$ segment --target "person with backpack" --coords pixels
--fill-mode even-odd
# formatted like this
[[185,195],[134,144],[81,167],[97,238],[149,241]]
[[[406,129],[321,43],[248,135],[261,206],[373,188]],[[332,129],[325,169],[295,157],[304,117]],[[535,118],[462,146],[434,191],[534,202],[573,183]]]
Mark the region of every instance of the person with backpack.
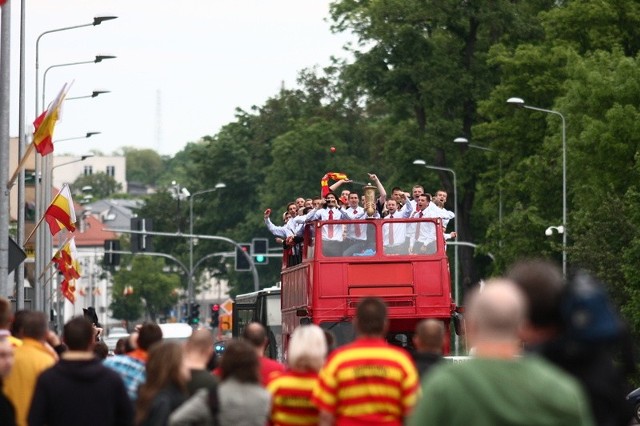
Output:
[[[511,266],[506,275],[524,292],[528,302],[528,320],[521,337],[528,351],[535,352],[576,378],[582,386],[588,398],[593,417],[598,425],[627,426],[632,418],[632,408],[625,399],[628,389],[625,376],[633,371],[633,355],[629,350],[619,351],[628,340],[629,336],[623,323],[608,296],[602,283],[584,271],[578,270],[565,281],[558,266],[547,260],[533,259],[518,262]],[[622,362],[619,366],[614,360],[619,352],[622,356]]]

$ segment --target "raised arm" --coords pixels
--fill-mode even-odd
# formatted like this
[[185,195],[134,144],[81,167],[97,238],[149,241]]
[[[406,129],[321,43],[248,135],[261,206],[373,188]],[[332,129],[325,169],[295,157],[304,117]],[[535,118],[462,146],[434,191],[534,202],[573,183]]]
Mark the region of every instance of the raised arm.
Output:
[[379,197],[378,199],[381,204],[383,204],[386,202],[386,198],[387,194],[385,189],[376,174],[374,174],[368,173],[369,179],[370,179],[374,182],[379,192]]
[[270,217],[271,209],[267,209],[264,213],[264,222],[270,232],[275,236],[285,238],[291,233],[287,233],[287,229],[286,226],[276,226],[271,222]]
[[330,192],[335,192],[337,188],[338,188],[345,183],[349,183],[353,182],[349,179],[343,179],[335,182],[331,185],[329,187]]

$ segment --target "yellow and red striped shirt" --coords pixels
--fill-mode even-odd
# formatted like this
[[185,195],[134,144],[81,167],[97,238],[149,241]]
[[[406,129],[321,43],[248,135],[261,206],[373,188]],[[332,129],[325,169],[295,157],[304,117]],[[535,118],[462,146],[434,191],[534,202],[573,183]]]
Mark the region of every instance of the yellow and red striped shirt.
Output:
[[418,374],[411,358],[404,350],[390,345],[382,339],[360,338],[353,343],[334,351],[319,374],[319,380],[312,392],[312,401],[318,408],[334,415],[336,426],[359,425],[368,423],[392,425],[402,425],[403,418],[409,414],[416,402],[419,383]]
[[266,387],[272,396],[272,408],[270,420],[273,426],[294,426],[314,425],[318,424],[318,408],[311,403],[311,394],[314,387],[318,380],[318,374],[314,372],[302,372],[288,371],[272,379]]

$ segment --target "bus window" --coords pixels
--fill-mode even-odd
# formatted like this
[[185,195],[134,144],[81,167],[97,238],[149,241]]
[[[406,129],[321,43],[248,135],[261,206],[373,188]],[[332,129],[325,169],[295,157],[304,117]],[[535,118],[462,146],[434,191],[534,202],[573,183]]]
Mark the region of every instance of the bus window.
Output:
[[375,255],[376,245],[376,238],[375,225],[372,223],[356,223],[345,225],[346,231],[343,249],[343,256],[371,256]]
[[407,224],[406,233],[407,231],[407,236],[411,241],[410,253],[418,255],[428,255],[435,254],[437,250],[436,232],[442,232],[440,226],[436,227],[436,224],[432,222],[417,222],[415,223]]
[[409,243],[410,243],[407,231],[408,224],[405,222],[395,220],[391,222],[387,222],[382,225],[383,241],[383,250],[385,255],[405,255],[409,253]]
[[343,223],[336,224],[324,223],[318,233],[322,236],[322,252],[324,257],[363,256],[371,256],[375,255],[376,240],[375,235],[375,225],[372,223],[355,223],[351,224]]
[[254,306],[247,308],[240,305],[235,305],[234,309],[238,310],[237,311],[237,320],[238,324],[237,325],[238,335],[241,335],[246,325],[255,320],[256,315]]

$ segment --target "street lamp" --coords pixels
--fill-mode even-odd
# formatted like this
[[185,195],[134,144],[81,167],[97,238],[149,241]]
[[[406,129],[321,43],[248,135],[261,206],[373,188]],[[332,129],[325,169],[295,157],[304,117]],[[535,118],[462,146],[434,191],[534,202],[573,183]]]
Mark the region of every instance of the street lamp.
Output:
[[[454,213],[455,217],[454,226],[454,230],[457,235],[458,229],[458,224],[459,220],[457,208],[458,207],[457,198],[457,183],[456,174],[453,169],[431,165],[427,165],[425,161],[420,159],[412,161],[414,165],[418,165],[430,169],[448,172],[452,174],[453,178],[454,204]],[[454,247],[454,297],[457,305],[459,302],[459,275],[458,266],[459,262],[458,251],[458,247],[457,243]],[[455,354],[459,355],[459,337],[456,333],[454,342],[455,346]]]
[[[453,177],[454,203],[454,213],[455,217],[454,226],[454,230],[457,235],[458,229],[458,225],[457,227],[459,221],[457,209],[458,205],[457,200],[457,185],[456,174],[453,169],[431,165],[427,165],[425,161],[420,159],[412,161],[414,165],[418,165],[430,169],[444,171],[451,173]],[[459,284],[458,261],[458,247],[457,244],[454,248],[454,273],[455,293],[454,293],[456,302],[460,301],[459,300]]]
[[117,16],[111,16],[107,15],[105,16],[96,16],[91,23],[76,25],[74,26],[64,27],[46,31],[39,35],[36,41],[35,68],[36,89],[35,92],[35,116],[38,116],[40,112],[40,109],[38,105],[39,95],[39,44],[42,37],[48,34],[52,33],[65,31],[89,26],[95,26],[99,25],[103,22],[115,19],[117,19]]
[[549,226],[545,231],[545,235],[548,236],[552,236],[555,230],[558,234],[563,234],[565,233],[565,229],[564,226],[560,225],[561,226]]
[[518,107],[556,115],[561,118],[562,130],[562,214],[562,228],[563,232],[562,251],[562,266],[563,274],[566,278],[567,266],[567,183],[567,165],[566,158],[567,154],[566,143],[566,123],[564,115],[557,111],[526,105],[524,99],[513,97],[507,100],[508,104]]
[[189,255],[189,266],[191,272],[189,276],[188,289],[188,302],[190,303],[195,301],[194,289],[193,280],[193,243],[193,200],[195,196],[207,193],[213,192],[219,189],[226,188],[226,183],[219,182],[212,188],[199,191],[194,193],[189,196],[189,206],[190,222]]
[[[499,180],[498,184],[499,196],[499,222],[500,228],[502,228],[503,216],[503,211],[502,188],[502,163],[501,158],[497,155],[499,165]],[[463,137],[459,137],[454,139],[454,143],[466,144],[468,147],[486,151],[495,153],[497,154],[497,151],[491,148],[486,147],[473,144],[469,143],[468,139]]]
[[88,132],[84,135],[82,136],[72,137],[60,139],[56,139],[53,143],[57,143],[62,142],[73,140],[83,139],[92,137],[92,136],[101,134],[101,132],[97,132],[95,131],[93,132]]
[[[51,69],[55,68],[94,63],[99,63],[104,60],[117,58],[113,55],[96,55],[94,59],[92,60],[83,61],[67,63],[51,65],[45,71],[43,77],[42,103],[43,110],[45,105],[46,85],[46,80],[47,74]],[[95,97],[102,93],[107,93],[104,91],[100,91],[100,93],[94,92],[91,97]]]
[[93,92],[89,95],[80,96],[72,97],[66,97],[65,100],[67,101],[81,99],[90,98],[94,98],[102,94],[106,94],[111,92],[110,91],[97,89],[98,90],[91,91]]
[[88,153],[83,155],[78,159],[72,160],[59,164],[56,165],[52,167],[52,170],[59,167],[74,163],[79,162],[85,161],[87,159],[95,156],[96,155],[92,153]]

